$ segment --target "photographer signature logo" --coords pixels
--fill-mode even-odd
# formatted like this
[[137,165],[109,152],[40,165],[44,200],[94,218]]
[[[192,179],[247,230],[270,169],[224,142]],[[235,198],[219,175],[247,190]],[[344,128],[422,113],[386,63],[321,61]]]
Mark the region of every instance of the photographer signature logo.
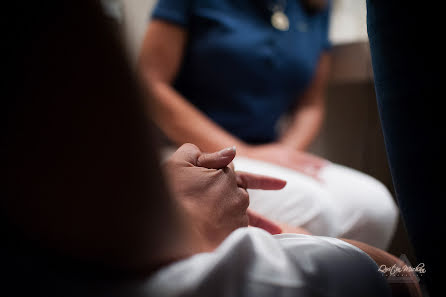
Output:
[[405,265],[399,265],[395,264],[392,266],[381,265],[378,269],[379,272],[383,273],[383,275],[387,277],[388,282],[402,283],[409,282],[411,283],[415,281],[419,282],[419,277],[417,276],[426,273],[425,263],[421,263],[416,266],[412,266],[405,254],[400,255],[400,259]]

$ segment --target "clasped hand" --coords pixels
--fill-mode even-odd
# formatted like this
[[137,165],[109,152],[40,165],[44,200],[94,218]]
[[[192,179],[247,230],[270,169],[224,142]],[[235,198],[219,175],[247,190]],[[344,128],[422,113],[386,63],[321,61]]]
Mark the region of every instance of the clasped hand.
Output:
[[281,229],[277,224],[249,210],[249,195],[246,189],[280,190],[286,185],[286,181],[270,177],[235,171],[232,162],[236,154],[235,148],[228,148],[219,152],[207,154],[200,151],[195,145],[185,144],[178,149],[164,164],[168,182],[176,201],[202,239],[212,249],[218,246],[231,232],[240,227],[245,227],[249,225],[259,227],[273,234],[281,233]]

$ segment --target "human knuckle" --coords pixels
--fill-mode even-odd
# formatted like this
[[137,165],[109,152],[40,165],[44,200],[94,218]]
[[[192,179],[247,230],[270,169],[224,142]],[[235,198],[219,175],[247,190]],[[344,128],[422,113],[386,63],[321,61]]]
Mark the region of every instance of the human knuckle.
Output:
[[244,208],[248,208],[250,202],[249,199],[249,195],[247,191],[243,189],[239,189],[239,198],[238,202],[240,207]]
[[178,149],[183,150],[199,150],[197,146],[191,143],[185,143]]
[[179,152],[180,151],[184,154],[193,156],[194,158],[198,156],[201,152],[199,148],[195,145],[190,143],[185,143],[179,148]]

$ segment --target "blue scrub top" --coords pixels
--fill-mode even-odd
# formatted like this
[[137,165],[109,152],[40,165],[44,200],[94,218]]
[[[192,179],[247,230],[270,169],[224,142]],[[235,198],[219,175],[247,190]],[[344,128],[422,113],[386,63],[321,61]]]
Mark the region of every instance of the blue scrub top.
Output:
[[305,11],[299,0],[287,0],[285,11],[290,21],[289,31],[279,31],[271,25],[271,6],[278,1],[266,0],[159,0],[151,18],[164,20],[184,27],[188,32],[188,40],[182,65],[174,85],[176,89],[192,103],[230,133],[249,143],[267,143],[275,140],[277,136],[277,123],[279,118],[296,104],[301,94],[305,91],[312,79],[321,53],[331,47],[328,38],[329,8],[312,16]]

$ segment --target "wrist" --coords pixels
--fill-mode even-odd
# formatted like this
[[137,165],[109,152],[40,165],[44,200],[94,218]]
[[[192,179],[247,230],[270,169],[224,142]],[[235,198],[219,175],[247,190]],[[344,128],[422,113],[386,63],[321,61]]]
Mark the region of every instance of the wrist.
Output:
[[286,147],[291,148],[297,150],[299,150],[297,143],[297,141],[291,138],[280,138],[277,143]]

